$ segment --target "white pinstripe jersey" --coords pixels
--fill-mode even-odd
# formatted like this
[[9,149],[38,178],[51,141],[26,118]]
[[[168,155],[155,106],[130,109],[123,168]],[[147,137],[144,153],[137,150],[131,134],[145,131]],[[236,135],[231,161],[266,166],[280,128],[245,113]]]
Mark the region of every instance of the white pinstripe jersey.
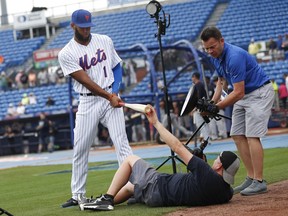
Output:
[[[91,34],[91,40],[87,46],[82,45],[78,43],[72,38],[60,52],[59,51],[58,58],[59,62],[64,75],[67,76],[72,73],[83,69],[94,82],[98,84],[101,88],[105,88],[111,85],[114,81],[114,77],[112,69],[121,61],[121,59],[116,52],[111,38],[105,35],[95,34]],[[90,91],[76,80],[74,80],[73,85],[74,90],[79,93],[90,93]]]

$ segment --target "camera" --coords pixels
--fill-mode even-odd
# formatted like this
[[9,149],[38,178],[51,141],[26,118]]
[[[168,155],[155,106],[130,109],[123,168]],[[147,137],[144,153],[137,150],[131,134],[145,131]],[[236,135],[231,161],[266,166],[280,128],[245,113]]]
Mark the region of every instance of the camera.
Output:
[[208,112],[212,114],[217,114],[219,112],[219,108],[215,105],[213,101],[208,101],[207,99],[203,98],[202,99],[198,99],[197,101],[196,108],[199,109],[200,112]]
[[207,147],[209,136],[206,140],[202,141],[200,146],[199,148],[195,148],[193,151],[193,155],[194,155],[202,159],[206,162],[207,162],[207,160],[206,156],[203,152],[206,147],[206,145]]
[[207,162],[207,160],[206,156],[203,152],[206,147],[208,143],[209,138],[209,136],[206,140],[202,141],[199,147],[200,148],[191,149],[186,145],[184,145],[188,151],[190,151],[193,155],[198,157],[202,159],[206,162]]

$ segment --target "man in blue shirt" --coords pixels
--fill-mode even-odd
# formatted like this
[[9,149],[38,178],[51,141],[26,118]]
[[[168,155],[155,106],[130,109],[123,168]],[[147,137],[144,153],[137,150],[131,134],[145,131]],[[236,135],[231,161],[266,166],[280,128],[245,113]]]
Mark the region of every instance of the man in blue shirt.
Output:
[[[232,123],[230,134],[235,142],[241,158],[247,171],[247,176],[243,183],[234,189],[234,193],[240,192],[243,195],[252,195],[267,192],[267,187],[266,183],[263,179],[263,150],[260,138],[264,136],[268,129],[267,127],[273,103],[274,93],[272,85],[269,78],[251,55],[246,51],[238,47],[225,42],[220,31],[215,27],[206,27],[201,34],[201,38],[204,49],[211,57],[211,63],[214,65],[219,77],[214,95],[212,99],[215,102],[216,110],[222,109],[233,104]],[[223,84],[225,80],[233,87],[233,90],[224,100],[220,100]]]

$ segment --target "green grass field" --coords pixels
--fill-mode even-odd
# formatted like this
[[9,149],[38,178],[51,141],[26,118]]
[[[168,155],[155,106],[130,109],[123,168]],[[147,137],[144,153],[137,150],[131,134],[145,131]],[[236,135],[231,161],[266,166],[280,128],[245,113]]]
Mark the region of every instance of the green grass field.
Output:
[[[6,210],[16,216],[57,216],[95,215],[111,215],[124,216],[135,215],[140,216],[153,215],[162,215],[171,211],[175,211],[181,207],[150,208],[139,204],[128,206],[126,203],[121,205],[116,206],[114,211],[106,212],[80,211],[77,207],[65,209],[60,208],[60,205],[70,197],[70,191],[71,165],[54,165],[52,166],[22,167],[0,170],[0,207]],[[265,178],[269,184],[283,180],[288,179],[287,165],[288,163],[288,148],[279,148],[266,150],[265,149],[264,172]],[[87,196],[93,195],[97,196],[106,191],[113,176],[116,170],[98,170],[89,172],[87,184]],[[242,163],[240,169],[236,177],[235,185],[239,184],[245,177],[245,171]],[[171,173],[173,168],[169,164],[162,167],[159,171]],[[96,166],[100,163],[90,163],[89,166]],[[185,166],[181,169],[185,172]],[[212,164],[211,159],[208,164]],[[48,174],[58,172],[57,174]]]

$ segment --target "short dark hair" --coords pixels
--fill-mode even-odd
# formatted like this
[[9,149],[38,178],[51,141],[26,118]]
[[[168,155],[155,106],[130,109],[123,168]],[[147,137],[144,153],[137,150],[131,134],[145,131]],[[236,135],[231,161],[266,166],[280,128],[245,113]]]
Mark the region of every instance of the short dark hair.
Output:
[[214,39],[220,40],[222,37],[222,35],[219,29],[215,27],[207,27],[202,31],[200,36],[201,40],[206,41],[207,41],[211,38],[216,38]]
[[196,72],[195,71],[192,75],[192,77],[197,77],[195,78],[200,79],[200,73]]

